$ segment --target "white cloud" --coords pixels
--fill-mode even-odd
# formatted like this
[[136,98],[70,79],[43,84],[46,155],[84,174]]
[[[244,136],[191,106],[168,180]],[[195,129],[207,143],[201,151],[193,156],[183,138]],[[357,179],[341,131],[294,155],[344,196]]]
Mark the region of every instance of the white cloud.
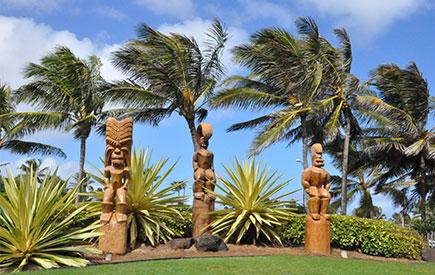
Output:
[[[49,168],[50,171],[54,171],[58,167],[58,174],[61,178],[66,179],[78,173],[79,169],[79,163],[74,161],[65,161],[59,162],[52,158],[48,157],[46,158],[41,158],[42,162],[40,167],[41,169],[45,168]],[[4,168],[3,169],[2,174],[5,175],[10,171],[15,175],[20,173],[20,169],[21,165],[31,158],[30,157],[26,158],[22,157],[17,159],[12,163]]]
[[286,6],[271,2],[272,1],[258,0],[238,0],[243,8],[242,20],[250,20],[269,19],[273,20],[278,23],[285,26],[289,26],[293,24],[294,15]]
[[14,9],[35,9],[39,11],[50,11],[59,8],[61,2],[65,1],[63,0],[0,0],[0,6],[5,8]]
[[413,14],[423,6],[428,3],[428,0],[303,0],[299,0],[302,4],[311,9],[314,6],[319,12],[329,16],[333,16],[337,24],[355,30],[366,39],[374,37],[389,27],[396,21],[407,17]]
[[24,66],[30,62],[36,62],[54,48],[55,46],[62,45],[69,47],[77,55],[82,58],[94,54],[101,57],[103,63],[102,74],[106,79],[111,80],[122,78],[122,74],[114,69],[110,62],[110,52],[118,47],[117,45],[100,45],[88,38],[78,39],[75,34],[66,30],[57,31],[45,24],[37,23],[32,19],[0,16],[0,54],[1,58],[0,67],[0,81],[8,83],[11,87],[16,88],[24,83],[22,73]]
[[104,6],[106,7],[101,7],[96,10],[98,14],[117,20],[121,21],[127,18],[127,15],[120,11],[112,7]]
[[188,18],[193,16],[194,12],[194,5],[192,0],[132,0],[136,4],[145,7],[155,13],[161,15],[167,15],[183,19]]
[[[204,47],[204,43],[207,39],[207,33],[212,23],[212,20],[204,20],[200,18],[196,18],[192,20],[187,20],[179,24],[175,24],[171,25],[165,24],[161,25],[158,29],[160,31],[167,34],[172,33],[180,33],[192,37],[196,39],[200,47]],[[237,73],[240,69],[237,64],[233,63],[231,60],[231,55],[230,51],[234,46],[239,45],[247,41],[249,37],[249,35],[244,29],[236,27],[231,26],[227,28],[229,35],[229,40],[228,40],[223,54],[222,61],[226,68],[226,73],[229,75]]]

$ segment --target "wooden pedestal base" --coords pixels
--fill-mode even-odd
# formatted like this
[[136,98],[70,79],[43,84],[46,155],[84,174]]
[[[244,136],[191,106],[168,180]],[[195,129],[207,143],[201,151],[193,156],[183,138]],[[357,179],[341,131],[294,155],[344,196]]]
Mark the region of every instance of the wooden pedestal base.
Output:
[[127,222],[122,222],[118,223],[114,214],[111,219],[108,223],[102,226],[101,231],[104,234],[99,237],[99,249],[105,253],[120,254],[125,254],[127,251]]
[[322,215],[319,220],[315,220],[308,214],[307,217],[305,227],[305,250],[310,253],[317,255],[330,255],[330,224],[329,220],[327,220]]
[[192,235],[193,237],[197,237],[205,233],[205,232],[201,231],[208,226],[210,218],[208,206],[204,201],[205,200],[196,199],[194,198],[192,213],[192,223],[193,221],[192,230]]

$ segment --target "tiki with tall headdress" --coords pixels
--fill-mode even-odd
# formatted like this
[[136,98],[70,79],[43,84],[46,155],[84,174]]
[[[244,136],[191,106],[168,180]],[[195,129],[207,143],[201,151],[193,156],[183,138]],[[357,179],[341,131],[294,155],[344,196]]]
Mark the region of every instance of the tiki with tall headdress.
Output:
[[195,237],[204,233],[203,230],[211,221],[210,211],[214,211],[215,205],[215,196],[207,191],[211,190],[213,191],[216,183],[216,179],[213,162],[214,156],[212,152],[208,150],[209,140],[213,133],[212,125],[205,123],[201,123],[198,127],[196,133],[198,143],[201,147],[193,154],[194,181],[193,190],[194,195],[193,208],[193,236]]
[[114,118],[108,118],[106,125],[106,144],[105,157],[104,180],[104,195],[102,205],[102,213],[100,219],[103,225],[103,235],[100,239],[100,249],[105,252],[121,254],[125,253],[126,249],[127,219],[127,208],[126,199],[130,176],[132,135],[133,120],[129,118],[119,121]]

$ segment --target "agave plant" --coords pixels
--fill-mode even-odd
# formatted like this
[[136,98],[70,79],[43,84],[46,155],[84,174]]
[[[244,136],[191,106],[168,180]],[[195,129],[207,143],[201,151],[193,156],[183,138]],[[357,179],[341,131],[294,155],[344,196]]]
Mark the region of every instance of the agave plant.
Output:
[[85,266],[88,262],[82,255],[88,253],[99,253],[97,249],[78,245],[91,238],[98,236],[98,223],[93,223],[81,228],[73,226],[74,220],[87,206],[83,205],[70,212],[77,193],[78,185],[63,195],[63,191],[67,184],[67,181],[59,181],[56,172],[52,176],[48,175],[38,184],[38,176],[31,168],[25,175],[21,175],[17,183],[11,172],[3,181],[5,192],[0,195],[0,267],[13,268],[17,271],[21,270],[27,265],[31,263],[38,265],[44,268],[53,268],[61,266],[71,266],[78,267]]
[[246,241],[256,242],[261,236],[265,236],[269,241],[275,240],[281,243],[280,237],[275,231],[276,227],[284,224],[292,214],[292,209],[288,207],[292,205],[292,201],[280,200],[294,192],[290,192],[278,195],[288,184],[290,180],[280,181],[281,177],[276,171],[271,172],[267,166],[262,166],[261,163],[256,164],[254,159],[247,161],[239,162],[237,159],[232,169],[225,165],[223,166],[230,179],[219,177],[219,182],[216,186],[223,194],[213,192],[217,199],[217,202],[224,206],[224,209],[214,211],[215,220],[209,225],[214,234],[224,234],[226,242],[235,238],[237,244],[245,237]]
[[[129,231],[130,247],[134,248],[138,240],[148,242],[153,246],[157,244],[161,241],[165,242],[171,239],[176,233],[166,225],[165,220],[171,220],[184,219],[175,206],[185,201],[185,196],[174,196],[174,193],[183,182],[166,187],[162,187],[164,182],[171,173],[177,164],[175,163],[166,170],[164,168],[169,159],[161,159],[154,164],[151,163],[151,154],[141,149],[132,154],[130,182],[127,198],[128,224]],[[104,180],[102,176],[90,175],[99,183],[104,184]],[[102,192],[94,192],[96,196],[102,198]],[[99,175],[103,175],[102,170]]]

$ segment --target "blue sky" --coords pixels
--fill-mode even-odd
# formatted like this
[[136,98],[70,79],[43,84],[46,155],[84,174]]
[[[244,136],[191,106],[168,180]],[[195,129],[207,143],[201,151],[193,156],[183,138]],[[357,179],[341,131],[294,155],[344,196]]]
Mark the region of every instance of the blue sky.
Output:
[[[204,39],[203,35],[214,18],[220,19],[229,30],[231,37],[227,48],[246,42],[252,33],[262,28],[273,26],[281,26],[294,33],[294,20],[300,16],[311,16],[318,22],[321,34],[334,41],[333,30],[336,26],[348,28],[353,44],[353,72],[362,80],[366,80],[370,71],[381,63],[394,63],[403,66],[414,60],[427,79],[431,88],[435,82],[435,49],[435,2],[430,0],[294,0],[290,1],[242,0],[232,1],[154,0],[126,0],[122,1],[82,0],[0,0],[0,81],[9,83],[14,89],[25,82],[21,73],[24,65],[29,62],[36,62],[56,45],[66,45],[82,58],[92,54],[100,56],[103,62],[102,75],[109,80],[120,79],[124,76],[110,65],[110,52],[116,49],[126,41],[135,37],[135,27],[144,22],[164,32],[180,32],[194,36],[200,41]],[[174,116],[162,122],[160,126],[134,125],[134,147],[152,148],[154,159],[167,156],[173,161],[178,160],[178,165],[170,180],[190,180],[192,176],[191,162],[192,146],[185,121],[175,114]],[[235,110],[212,110],[209,114],[207,121],[213,124],[215,130],[209,147],[215,154],[215,164],[218,174],[222,174],[221,162],[229,163],[236,157],[242,159],[246,157],[253,133],[248,131],[232,133],[226,133],[225,129],[234,123],[252,118],[254,114]],[[279,143],[264,151],[258,158],[283,174],[283,178],[293,178],[289,190],[299,189],[302,167],[296,160],[301,156],[301,147],[299,143],[287,148],[285,143]],[[72,134],[48,131],[26,138],[62,147],[69,158],[41,157],[46,165],[59,165],[63,177],[78,171],[79,143],[72,139]],[[87,168],[92,164],[99,165],[99,159],[104,153],[104,139],[93,134],[89,139],[87,154]],[[9,162],[16,167],[29,157],[0,152],[0,162]],[[228,75],[246,72],[231,62],[231,55],[226,50],[224,57]],[[389,215],[394,211],[388,200],[378,197],[375,202]],[[333,174],[338,172],[327,162],[326,168]],[[303,193],[299,192],[294,197],[300,199]],[[435,126],[432,119],[430,127]],[[21,106],[23,110],[29,107]]]

